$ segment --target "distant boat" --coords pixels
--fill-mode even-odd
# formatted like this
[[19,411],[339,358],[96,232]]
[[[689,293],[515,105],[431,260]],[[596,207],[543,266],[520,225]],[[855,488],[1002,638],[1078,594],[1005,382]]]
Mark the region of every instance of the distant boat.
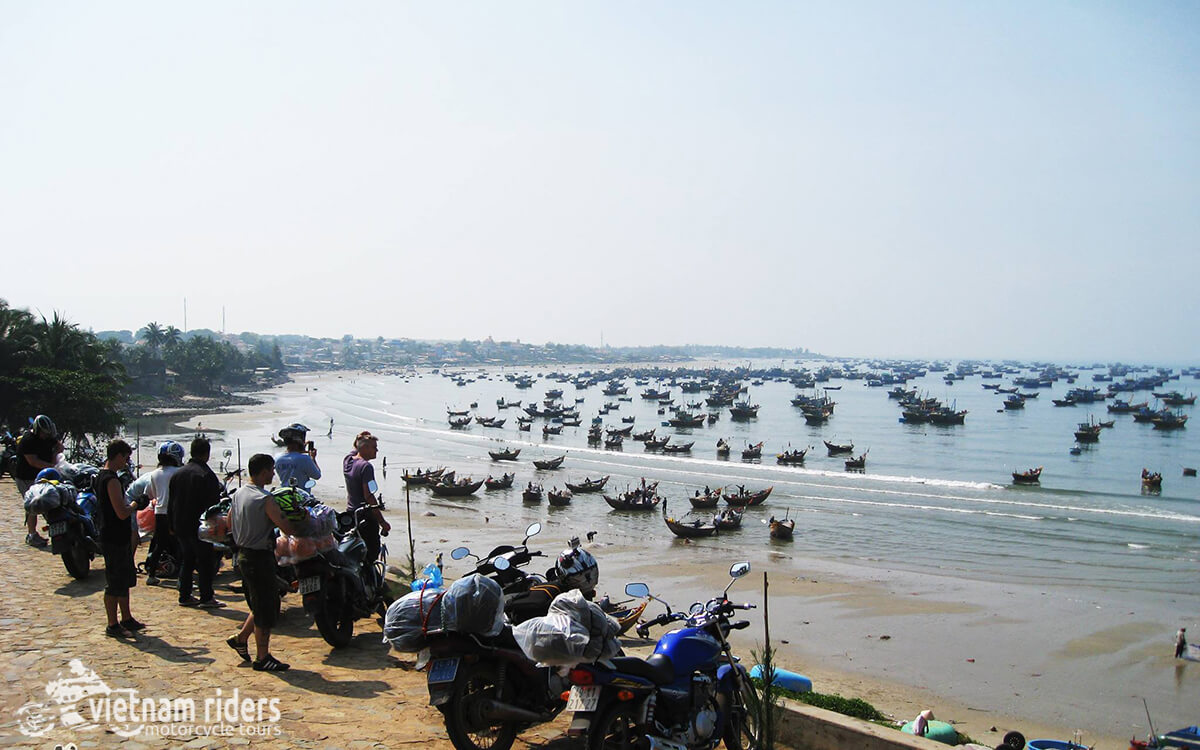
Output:
[[496,461],[516,461],[522,449],[517,449],[505,449],[497,451],[488,451],[490,457]]
[[793,539],[795,521],[790,519],[785,513],[785,517],[781,519],[777,519],[773,516],[769,519],[770,537],[783,541],[789,541]]
[[563,463],[565,459],[565,455],[556,458],[543,460],[534,460],[534,464],[537,469],[546,470],[551,470],[558,469]]
[[1040,482],[1040,477],[1043,467],[1040,466],[1023,472],[1012,472],[1013,482],[1017,484],[1035,484]]
[[484,482],[486,489],[491,490],[511,488],[515,477],[515,473],[507,473],[497,480],[489,475]]
[[854,449],[854,445],[852,442],[847,444],[837,444],[827,441],[823,441],[827,449],[830,456],[838,455],[839,454],[852,453]]

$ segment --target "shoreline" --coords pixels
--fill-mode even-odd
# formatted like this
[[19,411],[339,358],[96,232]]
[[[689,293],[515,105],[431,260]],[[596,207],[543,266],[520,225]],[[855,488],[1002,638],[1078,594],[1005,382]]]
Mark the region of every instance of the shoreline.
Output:
[[[997,745],[1006,731],[1017,729],[1028,737],[1068,739],[1083,726],[1085,743],[1124,749],[1130,736],[1146,736],[1145,715],[1136,695],[1110,696],[1110,703],[1100,707],[1073,699],[1071,688],[1078,666],[1111,664],[1114,670],[1136,667],[1158,674],[1169,673],[1171,659],[1131,649],[1154,623],[1120,611],[1120,602],[1077,602],[1068,592],[832,563],[789,551],[771,554],[771,620],[782,665],[813,678],[815,691],[862,698],[902,724],[927,707],[978,742]],[[644,580],[675,605],[686,604],[685,595],[702,598],[723,587],[729,561],[696,552],[689,561],[673,555],[667,572],[660,561],[646,561],[636,538],[610,539],[603,535],[588,546],[602,563],[601,589],[618,594],[626,581]],[[425,492],[412,492],[417,567],[460,543],[476,548],[508,542],[519,532],[467,503],[432,498]],[[366,373],[343,371],[297,374],[292,382],[263,393],[264,403],[202,416],[203,425],[246,437],[299,414],[309,414],[307,390],[341,378],[371,377]],[[336,506],[341,502],[341,480],[335,469],[342,451],[322,447],[325,477],[318,485],[318,496]],[[394,526],[390,565],[405,564],[404,504],[391,495],[388,515]],[[552,516],[545,518],[546,531],[530,545],[550,555],[569,533]],[[437,455],[393,455],[393,473],[410,464],[439,464]],[[1108,713],[1111,730],[1095,732],[1087,727]],[[746,659],[757,642],[748,636],[736,651]],[[1185,667],[1181,679],[1192,685],[1200,673]],[[749,594],[752,587],[741,582],[730,592]],[[448,561],[448,576],[464,572]],[[760,586],[761,569],[756,563],[754,586]],[[756,632],[762,621],[753,617],[750,633]],[[786,576],[780,570],[800,570],[800,575]]]

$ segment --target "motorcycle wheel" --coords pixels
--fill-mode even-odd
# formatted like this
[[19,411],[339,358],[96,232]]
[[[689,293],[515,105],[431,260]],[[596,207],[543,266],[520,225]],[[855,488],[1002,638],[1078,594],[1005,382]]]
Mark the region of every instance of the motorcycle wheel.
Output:
[[[450,701],[445,705],[444,715],[448,735],[456,750],[509,750],[515,739],[518,729],[514,723],[482,717],[481,711],[483,702],[491,699],[508,702],[512,696],[499,694],[497,668],[491,663],[477,663],[467,667],[457,681]],[[510,693],[512,689],[510,684],[504,693]]]
[[61,555],[64,566],[68,573],[76,580],[83,580],[89,577],[91,554],[85,547],[83,540],[75,539],[68,539],[67,548]]
[[649,746],[645,730],[638,725],[636,714],[636,705],[629,701],[614,701],[599,711],[588,732],[587,743],[588,750],[643,750]]
[[718,705],[723,714],[730,717],[725,728],[723,740],[727,750],[756,750],[760,747],[761,733],[758,710],[761,698],[754,685],[744,677],[740,682],[740,697],[729,706],[730,697],[723,694],[717,695]]
[[354,618],[349,600],[344,594],[344,587],[340,580],[335,578],[327,583],[329,589],[325,595],[323,606],[313,615],[318,630],[325,641],[334,648],[343,648],[349,645],[353,637]]

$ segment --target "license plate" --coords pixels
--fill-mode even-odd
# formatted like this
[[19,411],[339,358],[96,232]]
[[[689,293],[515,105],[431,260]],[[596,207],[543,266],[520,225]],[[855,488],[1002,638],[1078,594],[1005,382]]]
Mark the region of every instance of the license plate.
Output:
[[460,660],[458,657],[435,659],[430,666],[427,683],[431,684],[452,682],[455,678]]
[[566,710],[573,712],[594,712],[598,706],[601,690],[601,686],[572,686],[567,703]]
[[58,536],[67,533],[68,527],[68,523],[64,521],[58,522],[49,525],[48,530],[49,537]]
[[317,576],[307,577],[300,580],[298,590],[301,595],[303,595],[317,592],[321,589],[321,577]]

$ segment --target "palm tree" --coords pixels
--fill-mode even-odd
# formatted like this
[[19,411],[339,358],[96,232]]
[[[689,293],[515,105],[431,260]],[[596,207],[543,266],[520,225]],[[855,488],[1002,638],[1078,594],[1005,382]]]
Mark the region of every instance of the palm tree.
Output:
[[180,343],[182,339],[182,331],[173,325],[169,325],[163,332],[164,342],[169,348]]

